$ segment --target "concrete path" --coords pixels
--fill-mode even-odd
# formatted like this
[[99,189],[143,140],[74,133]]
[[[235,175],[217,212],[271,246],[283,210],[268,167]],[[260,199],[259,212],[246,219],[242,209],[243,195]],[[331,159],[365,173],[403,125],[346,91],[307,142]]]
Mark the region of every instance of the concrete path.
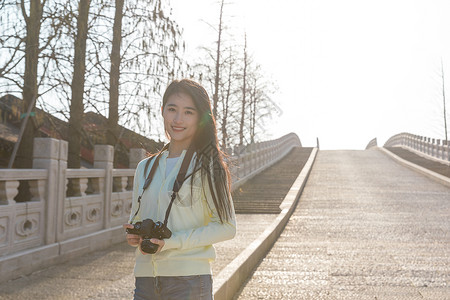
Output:
[[237,297],[241,299],[450,299],[450,189],[398,164],[376,149],[364,151],[320,151],[298,206],[281,236]]
[[[129,246],[125,242],[102,250],[93,252],[65,263],[53,266],[34,273],[30,275],[0,284],[0,300],[24,299],[28,300],[37,299],[68,300],[91,299],[101,300],[106,299],[133,299],[134,281],[133,271],[134,263],[134,248]],[[213,273],[217,274],[265,230],[264,229],[275,219],[277,215],[239,214],[236,219],[239,225],[235,239],[216,244],[217,259],[212,266]]]

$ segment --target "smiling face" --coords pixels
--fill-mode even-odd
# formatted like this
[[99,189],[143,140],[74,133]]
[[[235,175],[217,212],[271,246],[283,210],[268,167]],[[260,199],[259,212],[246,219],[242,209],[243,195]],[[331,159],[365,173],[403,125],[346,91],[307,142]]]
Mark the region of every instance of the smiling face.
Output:
[[175,93],[169,96],[162,111],[165,129],[169,136],[170,137],[171,145],[187,149],[189,146],[196,132],[198,127],[199,115],[193,100],[188,94],[178,92],[180,93]]

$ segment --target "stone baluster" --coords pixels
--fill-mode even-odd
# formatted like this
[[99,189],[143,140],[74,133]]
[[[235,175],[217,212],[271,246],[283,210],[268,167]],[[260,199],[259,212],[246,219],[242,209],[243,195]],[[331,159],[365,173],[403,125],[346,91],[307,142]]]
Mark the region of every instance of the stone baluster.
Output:
[[431,156],[432,156],[433,152],[433,147],[432,140],[431,138],[427,138],[427,154]]
[[253,161],[253,167],[252,172],[253,172],[258,169],[259,165],[259,146],[258,144],[254,144]]
[[241,169],[240,174],[241,174],[240,176],[241,178],[245,177],[245,176],[247,172],[246,167],[247,169],[246,157],[246,153],[241,153],[240,158],[240,163],[239,165]]
[[248,151],[246,151],[243,158],[244,166],[244,176],[248,175],[250,173],[251,165],[251,160],[250,162],[251,157],[251,153]]
[[439,159],[443,159],[444,152],[443,154],[443,148],[442,141],[439,139],[436,140],[437,146],[437,155]]
[[45,201],[45,195],[46,181],[44,180],[30,180],[29,183],[29,188],[31,196],[31,201]]
[[253,148],[250,154],[249,159],[249,167],[250,165],[249,171],[248,173],[250,174],[254,172],[255,170],[255,161],[256,153]]
[[256,167],[256,161],[257,151],[256,146],[255,144],[251,144],[251,164],[250,173],[253,173],[255,171]]
[[239,179],[243,178],[245,175],[244,163],[243,156],[242,154],[239,154],[237,162],[238,171],[238,175]]
[[263,161],[264,165],[268,164],[269,160],[268,149],[267,145],[265,142],[264,153],[264,157]]
[[258,151],[257,158],[258,156],[257,162],[258,160],[257,167],[258,169],[262,166],[263,156],[262,146],[261,143],[258,143]]
[[424,139],[421,135],[420,139],[420,143],[419,150],[420,152],[424,152],[425,148],[424,150]]
[[433,157],[437,157],[437,153],[436,150],[437,150],[436,148],[435,139],[433,139],[435,138],[431,139],[430,150],[430,155]]
[[447,157],[446,158],[446,153],[445,140],[441,140],[441,148],[440,146],[441,152],[441,159],[445,161],[446,161]]
[[446,160],[450,162],[450,143],[448,141],[444,141],[444,150],[446,158]]
[[6,181],[0,181],[0,205],[11,205],[16,203],[14,199],[17,195],[18,193],[19,181],[17,180],[10,180]]
[[449,159],[450,157],[449,148],[446,141],[444,139],[442,142],[443,159],[445,161],[449,161],[450,159]]
[[444,140],[443,143],[443,159],[446,161],[450,161],[450,148],[447,141]]
[[70,178],[70,182],[71,192],[70,196],[76,196],[81,197],[86,196],[86,192],[88,185],[89,178]]
[[114,177],[114,192],[125,192],[128,184],[128,177],[126,176],[121,176],[119,177]]

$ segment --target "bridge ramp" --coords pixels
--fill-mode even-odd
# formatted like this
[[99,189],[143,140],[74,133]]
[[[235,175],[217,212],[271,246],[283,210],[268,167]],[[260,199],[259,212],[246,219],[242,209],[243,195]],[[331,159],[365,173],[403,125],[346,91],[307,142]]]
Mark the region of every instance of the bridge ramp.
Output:
[[426,177],[399,165],[377,149],[362,151],[320,151],[298,206],[284,231],[272,249],[237,296],[238,299],[450,299],[450,188],[435,182]]

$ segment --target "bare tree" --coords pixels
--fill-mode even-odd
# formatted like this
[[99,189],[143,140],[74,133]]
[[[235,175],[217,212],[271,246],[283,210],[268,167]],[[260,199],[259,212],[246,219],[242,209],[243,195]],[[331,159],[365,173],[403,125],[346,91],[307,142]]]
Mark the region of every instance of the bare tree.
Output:
[[135,0],[134,4],[130,2],[127,7],[125,17],[128,24],[127,30],[124,34],[121,74],[127,78],[121,81],[122,114],[127,120],[129,126],[137,129],[144,134],[150,135],[155,124],[154,120],[160,115],[160,110],[162,91],[167,85],[168,81],[176,77],[184,77],[189,69],[189,65],[183,62],[181,55],[185,48],[184,42],[182,40],[181,30],[172,17],[169,6],[165,5],[163,0]]
[[445,90],[445,86],[444,71],[442,57],[441,60],[441,65],[442,83],[443,103],[444,124],[445,134],[445,139],[448,143],[447,127],[446,112],[446,107]]
[[[217,95],[218,106],[216,112],[216,120],[220,130],[219,136],[222,148],[224,149],[250,142],[256,141],[259,129],[264,125],[265,119],[270,117],[281,111],[275,103],[271,100],[270,95],[273,87],[270,83],[266,81],[260,67],[254,65],[253,60],[248,50],[246,33],[244,36],[244,41],[243,46],[223,43],[222,34],[220,39],[221,43],[219,56],[218,54],[218,48],[214,49],[206,47],[201,48],[206,54],[207,59],[196,65],[196,71],[205,87]],[[240,48],[241,55],[236,54],[231,49]],[[224,28],[223,18],[219,23]]]
[[[35,105],[35,100],[38,96],[38,85],[37,87],[38,74],[39,40],[43,10],[46,1],[30,1],[29,13],[27,13],[24,0],[20,2],[23,17],[26,23],[25,54],[25,66],[23,80],[22,98],[24,106],[23,105],[22,111],[27,111],[28,107]],[[19,146],[17,154],[16,167],[21,168],[30,168],[33,148],[33,139],[35,136],[36,129],[31,122],[27,122],[23,135],[21,144]]]
[[[219,131],[219,137],[222,149],[228,148],[234,144],[235,136],[238,132],[235,126],[239,121],[241,97],[240,90],[241,85],[240,80],[241,76],[239,68],[240,64],[239,56],[234,50],[234,46],[224,47],[223,45],[221,55],[220,72],[217,92],[218,96],[218,104],[216,112],[216,120]],[[195,74],[199,80],[211,94],[215,92],[215,84],[216,76],[214,71],[216,68],[216,49],[202,47],[203,53],[206,53],[207,59],[204,59],[205,55],[202,55],[202,62],[194,66]]]
[[244,37],[245,40],[243,52],[244,56],[243,62],[242,87],[242,104],[240,124],[239,133],[239,145],[243,146],[244,140],[244,133],[245,113],[246,109],[247,83],[247,70],[249,63],[249,59],[247,49],[247,40],[246,33]]
[[[90,4],[88,17],[86,41],[83,104],[83,111],[92,110],[102,115],[108,115],[107,135],[104,141],[117,147],[120,143],[120,136],[122,131],[118,132],[118,123],[126,126],[148,136],[154,117],[159,109],[160,89],[165,86],[168,79],[187,69],[176,52],[185,47],[181,40],[181,32],[174,21],[165,13],[167,9],[160,0],[135,0],[110,2],[99,0],[93,0]],[[72,117],[67,113],[71,104],[73,82],[72,73],[75,68],[74,45],[77,38],[74,34],[77,30],[71,25],[76,23],[77,9],[69,1],[61,14],[65,20],[63,37],[59,39],[56,48],[51,80],[56,87],[55,96],[60,101],[58,105],[48,106],[48,110],[61,115],[64,120]],[[83,127],[80,125],[76,130],[86,137]],[[79,151],[74,148],[74,153]]]
[[[0,34],[0,90],[22,96],[22,112],[30,111],[32,117],[35,113],[36,100],[49,90],[39,92],[47,75],[48,64],[52,51],[52,43],[59,33],[60,27],[60,21],[54,17],[53,12],[47,0],[27,2],[23,0],[17,1],[1,1]],[[17,158],[15,162],[15,167],[22,168],[31,168],[32,163],[33,139],[37,134],[36,121],[30,117],[24,129],[17,153]],[[28,118],[23,118],[23,123]]]
[[221,60],[220,62],[221,56],[222,32],[223,28],[222,21],[223,23],[223,14],[224,0],[221,0],[220,7],[219,23],[218,28],[218,32],[217,49],[216,51],[215,70],[214,93],[213,98],[213,115],[216,120],[217,116],[217,112],[219,88],[220,76],[221,72],[220,68]]
[[0,88],[7,88],[12,83],[18,88],[22,86],[19,80],[15,78],[16,73],[16,69],[24,61],[23,49],[23,45],[25,41],[26,31],[25,19],[21,10],[17,6],[16,1],[9,1],[11,2],[2,1],[0,4],[0,10],[1,12],[0,19],[0,75],[1,83]]
[[274,83],[266,80],[265,79],[262,73],[262,69],[260,65],[257,65],[249,70],[249,84],[248,88],[249,100],[249,129],[250,143],[255,143],[257,140],[257,132],[258,126],[264,132],[265,120],[267,118],[271,119],[276,114],[280,115],[282,112],[280,108],[271,98],[271,96],[276,89]]
[[[111,127],[118,122],[145,135],[150,135],[154,124],[153,120],[158,116],[162,88],[166,86],[168,81],[176,77],[184,75],[188,67],[182,60],[180,52],[184,50],[184,44],[181,39],[181,31],[172,19],[167,6],[160,0],[130,0],[125,2],[123,8],[107,6],[101,17],[101,22],[92,27],[91,38],[94,55],[91,60],[93,64],[91,73],[96,75],[89,78],[90,94],[88,103],[89,108],[95,109],[104,115],[108,106]],[[121,134],[117,131],[110,136],[109,144],[116,145]],[[108,31],[104,24],[110,24],[111,28],[115,28],[114,32]],[[123,24],[119,32],[118,23],[119,18]],[[112,12],[114,8],[114,18]]]
[[121,56],[120,55],[120,51],[122,36],[122,24],[124,0],[115,0],[115,12],[113,30],[112,46],[111,55],[111,64],[109,78],[110,78],[109,97],[109,112],[107,134],[107,144],[115,146],[118,140],[118,131],[119,109],[119,89],[120,67]]
[[232,94],[233,72],[234,61],[232,53],[232,48],[230,48],[230,53],[228,59],[228,73],[225,91],[222,102],[222,122],[221,126],[222,138],[222,149],[227,149],[228,132],[227,128],[230,111],[230,103]]
[[79,0],[78,5],[77,28],[77,33],[75,41],[74,54],[74,65],[72,83],[71,85],[72,95],[70,107],[69,132],[68,163],[68,168],[80,168],[81,164],[80,155],[82,132],[82,128],[84,109],[83,99],[84,95],[85,83],[86,59],[86,45],[88,30],[88,20],[91,1],[89,0]]

